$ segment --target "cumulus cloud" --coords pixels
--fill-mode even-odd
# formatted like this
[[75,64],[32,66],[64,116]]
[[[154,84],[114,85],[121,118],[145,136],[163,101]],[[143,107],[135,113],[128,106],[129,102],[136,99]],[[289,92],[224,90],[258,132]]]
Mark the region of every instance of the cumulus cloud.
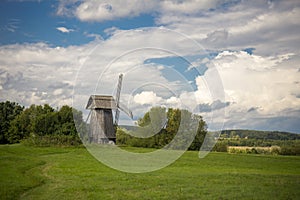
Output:
[[128,1],[118,0],[108,1],[88,0],[90,1],[85,1],[81,3],[74,11],[74,15],[83,21],[103,21],[116,19],[124,17],[130,17],[137,16],[142,13],[146,13],[154,9],[157,4],[157,1],[148,1],[134,0]]
[[300,79],[300,75],[295,68],[287,67],[289,58],[290,60],[294,55],[279,55],[275,57],[263,57],[255,55],[251,55],[245,52],[240,51],[236,52],[228,52],[226,51],[221,53],[214,59],[212,61],[217,68],[222,79],[226,95],[226,99],[231,103],[227,108],[227,112],[229,117],[228,124],[232,124],[232,121],[238,122],[247,121],[249,125],[253,122],[252,119],[255,116],[260,116],[265,119],[271,119],[277,116],[281,116],[283,112],[287,116],[294,117],[291,111],[290,115],[286,110],[293,108],[294,109],[300,109],[300,100],[293,95],[299,88],[295,82]]
[[183,33],[196,40],[206,48],[212,50],[218,51],[227,49],[240,50],[246,47],[250,47],[255,48],[256,53],[263,55],[273,55],[279,52],[286,53],[286,46],[298,52],[298,46],[300,26],[300,8],[300,2],[296,0],[286,1],[270,1],[266,0],[244,1],[236,1],[228,0],[224,1],[216,0],[191,0],[187,1],[167,0],[157,1],[131,0],[127,1],[123,0],[103,1],[90,0],[84,1],[68,0],[70,1],[60,1],[59,5],[57,9],[57,14],[69,16],[72,12],[72,16],[84,21],[96,21],[100,22],[114,19],[134,17],[144,13],[148,13],[152,14],[157,25],[162,25],[166,27]]
[[153,91],[144,91],[140,93],[135,95],[133,98],[134,102],[142,105],[147,104],[154,105],[161,102],[162,98],[157,96]]
[[[149,29],[143,29],[124,31],[120,30],[112,34],[110,38],[106,40],[95,40],[85,45],[64,47],[57,47],[42,43],[33,43],[5,45],[0,47],[0,70],[1,100],[11,99],[19,102],[24,105],[49,103],[53,106],[59,106],[72,103],[72,94],[74,86],[74,97],[73,101],[75,107],[84,111],[87,99],[92,94],[105,94],[110,95],[114,94],[117,82],[118,74],[123,73],[124,77],[122,90],[121,101],[125,104],[130,103],[131,94],[136,94],[136,88],[139,94],[143,91],[153,91],[157,96],[155,103],[161,99],[166,100],[170,98],[168,103],[174,106],[176,102],[172,96],[179,96],[182,91],[192,90],[186,86],[187,82],[173,68],[151,63],[149,64],[143,62],[150,58],[159,58],[168,57],[176,55],[186,56],[195,54],[198,50],[189,44],[188,39],[179,34],[173,33],[165,29],[159,28],[151,28]],[[147,107],[142,106],[143,110],[136,105],[132,104],[131,107],[136,106],[135,114],[141,116]]]
[[86,50],[92,48],[89,44],[81,47],[69,47],[65,48],[59,47],[52,47],[44,43],[36,43],[32,44],[19,44],[0,46],[0,75],[1,95],[0,99],[3,100],[12,99],[23,104],[24,105],[49,103],[55,106],[60,106],[66,104],[71,104],[72,100],[72,89],[76,72],[83,58],[86,57]]
[[[187,15],[198,13],[204,10],[207,10],[212,9],[217,7],[217,5],[221,2],[218,0],[194,0],[184,1],[170,0],[166,0],[164,1],[160,1],[160,5],[161,13],[165,13],[180,14],[189,14]],[[227,1],[223,1],[224,3]]]
[[272,55],[280,53],[287,53],[287,46],[290,51],[298,52],[297,44],[299,40],[300,23],[298,19],[300,16],[300,1],[293,1],[269,1],[240,1],[218,2],[214,9],[206,10],[200,10],[196,13],[188,15],[180,14],[174,14],[171,12],[164,12],[156,18],[157,25],[163,25],[183,33],[196,40],[207,49],[219,51],[227,49],[236,50],[240,50],[246,47],[252,47],[256,49],[255,52],[260,55]]
[[133,17],[137,16],[141,14],[148,13],[152,12],[161,14],[165,13],[180,14],[185,14],[189,15],[191,14],[198,13],[202,10],[208,10],[216,7],[220,1],[218,0],[191,0],[187,1],[167,0],[154,0],[150,1],[142,0],[112,0],[110,1],[96,0],[76,1],[60,1],[57,11],[57,15],[67,15],[67,17],[71,13],[79,19],[83,21],[100,21],[98,22],[109,20],[128,17]]

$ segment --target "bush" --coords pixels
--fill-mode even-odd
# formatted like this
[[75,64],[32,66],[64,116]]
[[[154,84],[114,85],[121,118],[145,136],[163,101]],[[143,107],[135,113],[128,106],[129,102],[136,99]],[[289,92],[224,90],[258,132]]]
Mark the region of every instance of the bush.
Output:
[[220,152],[227,152],[228,150],[228,148],[227,143],[223,142],[217,142],[214,147],[213,150],[213,151]]
[[282,146],[280,151],[280,155],[300,155],[300,147],[298,146]]
[[271,154],[276,155],[280,154],[281,148],[278,146],[271,146],[271,150],[270,148]]

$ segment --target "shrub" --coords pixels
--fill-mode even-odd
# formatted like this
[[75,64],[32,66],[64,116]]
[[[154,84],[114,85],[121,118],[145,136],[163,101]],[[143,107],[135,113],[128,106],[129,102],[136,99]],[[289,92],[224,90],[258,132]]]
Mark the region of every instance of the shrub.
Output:
[[278,146],[271,146],[270,153],[276,155],[280,154],[281,148]]
[[227,143],[223,142],[220,142],[216,143],[213,149],[213,151],[220,152],[227,152],[228,150],[228,148]]
[[300,155],[300,147],[298,146],[282,146],[280,152],[281,155]]

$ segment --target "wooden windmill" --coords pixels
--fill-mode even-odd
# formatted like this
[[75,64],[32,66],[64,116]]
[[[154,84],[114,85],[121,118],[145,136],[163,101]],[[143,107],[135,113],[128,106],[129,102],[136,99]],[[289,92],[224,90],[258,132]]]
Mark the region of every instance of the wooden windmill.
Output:
[[[124,75],[120,74],[117,86],[116,98],[114,100],[113,96],[101,95],[91,95],[88,101],[86,108],[91,110],[89,116],[91,116],[90,124],[89,137],[89,141],[92,143],[97,143],[104,144],[112,142],[110,141],[116,142],[116,128],[118,125],[120,109],[124,112],[129,116],[133,118],[131,111],[124,106],[120,104],[120,95],[122,84],[122,79]],[[115,110],[115,117],[113,121],[112,110]]]

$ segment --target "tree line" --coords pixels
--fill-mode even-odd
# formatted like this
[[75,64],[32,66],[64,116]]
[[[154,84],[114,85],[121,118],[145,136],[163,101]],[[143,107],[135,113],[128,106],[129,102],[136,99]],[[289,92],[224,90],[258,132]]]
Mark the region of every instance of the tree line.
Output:
[[268,131],[246,130],[223,130],[221,134],[219,139],[214,148],[215,151],[235,153],[243,153],[266,154],[294,155],[300,155],[300,136],[299,134],[283,132],[275,131]]
[[[82,143],[76,129],[75,122],[83,139],[88,133],[88,125],[83,121],[82,112],[75,109],[69,106],[65,105],[59,109],[55,109],[47,104],[41,105],[35,105],[25,108],[17,103],[8,101],[4,102],[0,102],[0,144],[9,144],[22,142],[28,144],[41,146],[58,145],[77,145]],[[168,109],[161,107],[155,107],[150,109],[143,117],[138,120],[139,131],[133,131],[139,135],[131,136],[127,130],[119,128],[117,130],[117,145],[126,145],[140,147],[146,147],[161,148],[168,144],[174,139],[176,140],[175,145],[171,147],[175,149],[180,149],[184,146],[186,146],[188,142],[192,141],[189,147],[190,150],[196,150],[200,148],[207,132],[207,125],[201,116],[193,114],[187,110],[183,110],[170,108]],[[153,134],[153,136],[145,138],[139,138],[144,135],[147,136],[147,134]],[[192,128],[197,132],[193,133]]]
[[0,144],[7,144],[17,143],[24,141],[31,143],[47,144],[48,143],[58,143],[62,144],[66,143],[71,144],[79,144],[81,143],[77,133],[74,121],[74,119],[81,129],[85,127],[82,117],[82,112],[76,110],[69,106],[65,105],[58,109],[53,108],[47,104],[43,105],[31,105],[30,107],[26,108],[14,102],[7,101],[0,103]]
[[222,139],[231,138],[243,138],[248,139],[267,140],[300,140],[300,134],[286,132],[276,131],[268,131],[248,130],[242,130],[237,129],[233,130],[225,130],[221,131],[221,137]]
[[[7,101],[5,102],[0,102],[0,144],[9,144],[23,142],[27,144],[40,146],[59,145],[79,145],[82,143],[75,127],[75,121],[82,138],[84,138],[88,132],[88,125],[83,121],[82,112],[66,105],[57,110],[47,104],[43,105],[32,105],[27,108],[14,102]],[[170,108],[154,107],[149,110],[143,117],[138,120],[137,127],[133,127],[117,128],[117,144],[139,147],[161,148],[170,145],[174,142],[171,148],[178,149],[182,149],[189,141],[193,142],[189,145],[189,150],[199,150],[202,144],[206,134],[214,134],[208,132],[206,123],[201,116],[192,113],[186,110]],[[300,134],[295,134],[275,131],[271,132],[267,131],[239,130],[223,130],[213,150],[220,152],[228,152],[228,147],[253,147],[246,153],[270,153],[267,151],[259,151],[263,148],[254,149],[257,147],[268,147],[279,154],[286,155],[300,155]],[[233,151],[242,152],[237,148],[232,148]]]

